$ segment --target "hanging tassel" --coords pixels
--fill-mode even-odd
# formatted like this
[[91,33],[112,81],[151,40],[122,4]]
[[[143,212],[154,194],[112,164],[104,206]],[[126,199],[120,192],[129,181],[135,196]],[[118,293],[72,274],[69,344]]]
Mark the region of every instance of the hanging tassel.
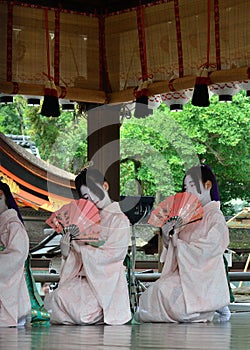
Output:
[[45,86],[44,93],[44,98],[40,114],[47,117],[56,117],[60,116],[60,110],[57,89],[54,82],[52,78],[51,79],[50,77]]
[[201,66],[202,70],[200,77],[197,77],[195,83],[194,90],[192,98],[192,101],[191,101],[194,106],[203,107],[207,107],[210,105],[209,96],[208,86],[210,82],[208,70],[208,69],[213,66],[210,64],[210,32],[211,0],[207,0],[207,60],[205,64]]
[[153,110],[148,108],[148,95],[149,97],[148,87],[151,81],[145,80],[139,87],[134,90],[134,94],[136,98],[135,112],[134,115],[137,118],[142,118],[146,116],[151,115],[153,112]]
[[196,78],[195,85],[192,98],[192,105],[200,107],[207,107],[210,105],[209,96],[209,92],[208,88],[209,80],[210,82],[208,75],[207,77],[203,77],[201,76]]
[[60,112],[58,96],[57,88],[56,87],[53,79],[50,73],[50,42],[49,29],[48,14],[48,10],[46,7],[45,12],[45,16],[46,38],[47,59],[47,63],[48,73],[49,74],[43,73],[48,79],[48,80],[45,86],[44,93],[44,98],[40,114],[47,117],[56,117],[60,116]]

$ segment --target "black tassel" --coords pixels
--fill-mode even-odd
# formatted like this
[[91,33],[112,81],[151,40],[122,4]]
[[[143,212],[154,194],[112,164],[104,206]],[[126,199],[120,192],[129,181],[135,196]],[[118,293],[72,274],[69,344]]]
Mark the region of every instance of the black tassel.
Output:
[[142,118],[147,116],[151,114],[152,114],[153,110],[148,108],[148,96],[142,95],[136,99],[135,111],[134,116],[137,118]]
[[137,89],[136,88],[134,92],[136,99],[135,111],[134,116],[137,118],[142,118],[152,114],[153,112],[153,110],[148,108],[148,88],[147,88],[150,82],[149,81],[145,81],[141,84],[143,85]]
[[210,105],[208,88],[209,80],[209,78],[207,77],[197,77],[196,80],[193,94],[192,99],[192,103],[194,106],[203,107],[207,107]]
[[46,85],[44,91],[44,98],[40,114],[47,117],[56,117],[60,116],[60,110],[58,96],[57,90],[53,80],[49,80]]

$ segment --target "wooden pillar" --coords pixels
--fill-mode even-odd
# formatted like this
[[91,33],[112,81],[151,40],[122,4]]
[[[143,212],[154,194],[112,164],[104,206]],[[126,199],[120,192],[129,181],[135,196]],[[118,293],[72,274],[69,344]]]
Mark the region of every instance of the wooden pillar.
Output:
[[93,162],[95,167],[103,173],[110,185],[110,196],[113,200],[120,201],[120,106],[101,105],[88,111],[88,160]]

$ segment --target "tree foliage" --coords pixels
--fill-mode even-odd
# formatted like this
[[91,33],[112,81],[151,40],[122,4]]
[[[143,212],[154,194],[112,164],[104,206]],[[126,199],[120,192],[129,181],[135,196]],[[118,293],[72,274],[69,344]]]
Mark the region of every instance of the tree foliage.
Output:
[[221,199],[224,204],[233,198],[240,198],[249,202],[250,178],[249,146],[250,142],[250,125],[249,121],[250,107],[250,101],[245,96],[245,91],[234,96],[234,101],[230,104],[226,104],[218,102],[218,97],[213,96],[211,105],[207,108],[202,108],[194,107],[189,104],[186,109],[182,119],[179,113],[177,119],[197,146],[197,151],[200,158],[204,158],[208,164],[210,164],[217,176],[221,194]]
[[[159,191],[164,196],[180,190],[185,169],[203,160],[210,165],[216,174],[225,211],[227,202],[234,198],[239,198],[249,203],[249,184],[250,164],[249,160],[250,126],[249,120],[250,102],[245,96],[245,91],[235,95],[233,103],[227,104],[218,102],[218,97],[212,96],[210,107],[204,108],[194,107],[191,103],[187,104],[182,112],[174,113],[169,111],[169,107],[162,105],[153,115],[143,119],[132,118],[123,124],[121,132],[122,158],[127,159],[129,154],[137,160],[136,168],[130,165],[122,169],[121,181],[123,185],[131,178],[135,177],[141,181],[144,195],[151,195]],[[137,166],[140,159],[141,165]],[[127,187],[122,187],[124,192]]]
[[16,108],[20,103],[21,102],[17,101],[15,99],[13,104],[4,105],[0,105],[0,131],[5,134],[13,134],[18,135],[22,134],[23,124],[22,118],[19,113],[17,108]]
[[70,112],[62,112],[59,118],[45,117],[40,114],[41,107],[33,107],[27,106],[26,99],[21,96],[16,96],[13,105],[0,107],[0,130],[5,134],[23,135],[30,136],[32,141],[34,141],[39,150],[41,158],[49,163],[67,171],[74,173],[78,171],[87,161],[87,124],[86,119],[81,116],[78,117]]

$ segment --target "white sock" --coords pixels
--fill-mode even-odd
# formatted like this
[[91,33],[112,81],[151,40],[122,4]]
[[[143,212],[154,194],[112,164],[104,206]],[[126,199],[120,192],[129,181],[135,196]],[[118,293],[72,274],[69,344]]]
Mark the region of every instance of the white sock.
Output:
[[17,327],[24,327],[24,326],[26,323],[26,316],[24,316],[18,319],[18,323]]
[[226,322],[230,320],[231,314],[231,313],[228,306],[227,305],[215,311],[219,314],[218,321],[219,322]]

